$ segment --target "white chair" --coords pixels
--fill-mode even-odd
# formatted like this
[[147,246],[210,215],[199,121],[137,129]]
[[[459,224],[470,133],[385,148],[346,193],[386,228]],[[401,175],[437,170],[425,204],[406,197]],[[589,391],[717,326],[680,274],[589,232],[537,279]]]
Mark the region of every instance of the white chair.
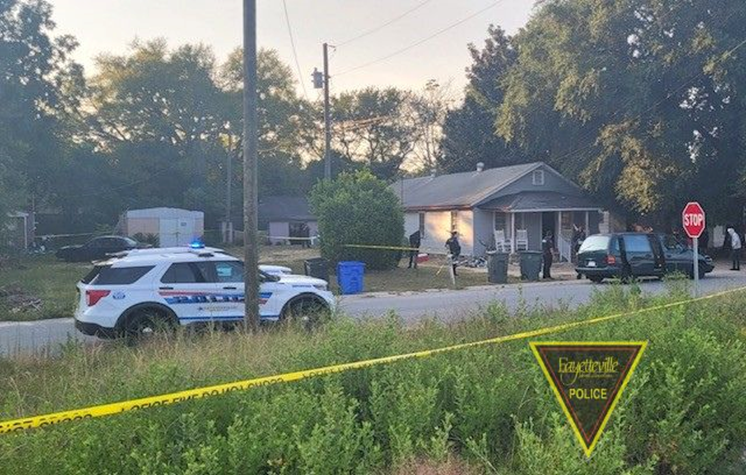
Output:
[[510,240],[505,238],[505,230],[495,230],[494,233],[495,245],[495,249],[500,252],[507,252],[510,248]]
[[527,230],[523,229],[518,229],[520,230],[516,230],[516,250],[519,251],[524,250],[528,250],[528,237]]

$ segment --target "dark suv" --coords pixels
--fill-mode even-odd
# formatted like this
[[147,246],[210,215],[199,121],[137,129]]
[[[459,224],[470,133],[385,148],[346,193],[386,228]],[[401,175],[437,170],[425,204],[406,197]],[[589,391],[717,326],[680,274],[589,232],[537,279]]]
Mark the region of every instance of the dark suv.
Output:
[[[693,278],[693,251],[673,236],[661,234],[640,233],[596,234],[587,238],[579,249],[576,271],[594,282],[600,282],[605,278],[616,277],[626,281],[630,278],[646,276],[661,277],[668,273],[680,272]],[[709,256],[699,255],[699,278],[712,271],[714,266]]]
[[83,262],[106,258],[108,254],[134,249],[141,248],[150,246],[139,243],[129,237],[117,236],[100,236],[92,239],[82,245],[77,245],[65,246],[57,250],[55,255],[59,259],[70,262]]

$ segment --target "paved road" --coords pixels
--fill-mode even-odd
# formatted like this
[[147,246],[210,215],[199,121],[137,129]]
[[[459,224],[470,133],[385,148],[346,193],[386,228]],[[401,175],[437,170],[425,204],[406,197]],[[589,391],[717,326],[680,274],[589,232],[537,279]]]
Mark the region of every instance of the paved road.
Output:
[[[345,313],[358,317],[379,317],[393,310],[407,322],[413,322],[423,317],[434,317],[444,320],[465,318],[494,301],[503,301],[509,309],[515,309],[523,298],[528,305],[556,306],[561,302],[573,307],[588,301],[594,291],[602,291],[608,284],[593,285],[588,281],[558,281],[560,282],[535,283],[520,285],[475,287],[462,290],[451,290],[401,293],[397,294],[377,293],[343,297],[340,301],[340,307]],[[79,335],[74,329],[72,319],[57,319],[32,322],[0,322],[0,354],[13,354],[34,352],[59,351],[59,344],[70,340],[96,341],[96,339]],[[717,270],[701,281],[702,293],[711,293],[731,288],[746,286],[746,272],[733,272],[725,270]],[[666,284],[656,281],[649,281],[641,284],[643,292],[653,294],[665,292]]]

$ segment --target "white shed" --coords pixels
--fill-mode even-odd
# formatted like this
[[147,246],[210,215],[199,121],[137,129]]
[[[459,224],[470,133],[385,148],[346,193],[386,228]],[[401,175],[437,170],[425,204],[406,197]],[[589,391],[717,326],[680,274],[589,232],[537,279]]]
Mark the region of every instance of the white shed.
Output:
[[159,239],[159,247],[170,247],[187,245],[204,234],[204,213],[199,211],[193,211],[175,208],[158,207],[160,208],[153,208],[127,211],[122,215],[118,226],[124,235],[133,236],[139,233],[146,235],[150,234],[157,235]]

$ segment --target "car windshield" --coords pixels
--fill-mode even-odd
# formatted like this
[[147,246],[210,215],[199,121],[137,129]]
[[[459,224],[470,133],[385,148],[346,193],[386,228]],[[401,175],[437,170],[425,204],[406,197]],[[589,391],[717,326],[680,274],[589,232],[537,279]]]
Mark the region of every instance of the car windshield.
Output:
[[578,252],[603,251],[607,251],[609,243],[610,237],[606,236],[597,235],[595,236],[591,236],[585,239]]
[[123,238],[127,245],[134,247],[137,246],[138,243],[134,240],[128,237],[125,237]]

